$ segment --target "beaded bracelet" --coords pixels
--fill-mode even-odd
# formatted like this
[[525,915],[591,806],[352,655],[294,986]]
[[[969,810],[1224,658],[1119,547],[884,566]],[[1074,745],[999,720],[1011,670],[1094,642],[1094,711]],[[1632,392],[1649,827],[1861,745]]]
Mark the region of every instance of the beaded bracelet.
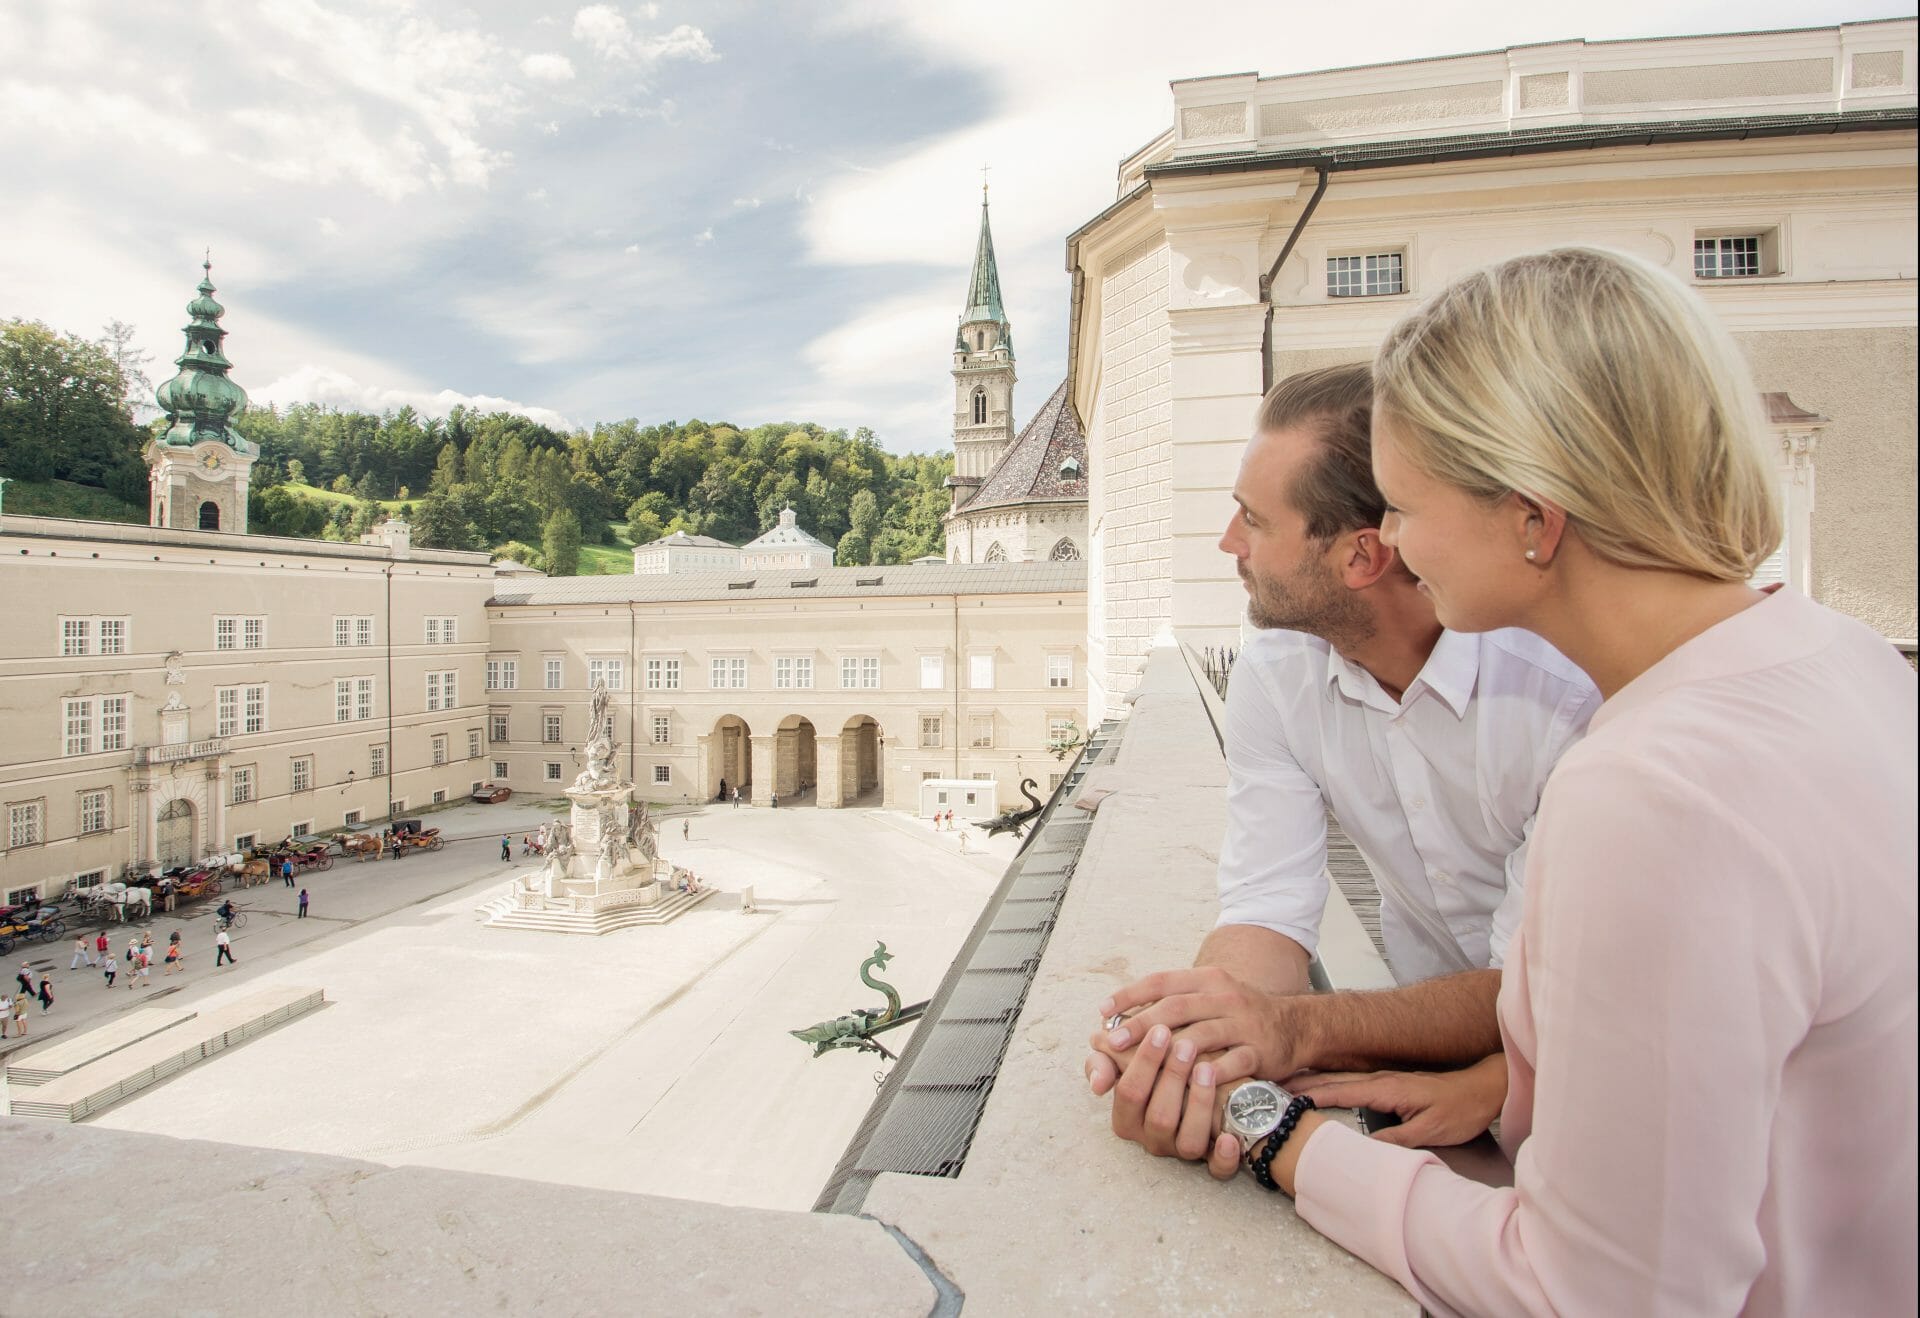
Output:
[[1249,1164],[1256,1182],[1268,1191],[1279,1191],[1280,1187],[1271,1174],[1271,1165],[1278,1151],[1292,1133],[1306,1112],[1317,1107],[1311,1098],[1302,1095],[1293,1097],[1276,1128],[1266,1139],[1265,1145]]

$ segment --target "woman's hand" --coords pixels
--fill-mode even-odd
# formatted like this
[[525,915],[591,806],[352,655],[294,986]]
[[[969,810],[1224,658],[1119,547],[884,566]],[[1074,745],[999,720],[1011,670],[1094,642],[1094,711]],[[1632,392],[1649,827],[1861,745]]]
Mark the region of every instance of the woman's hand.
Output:
[[1507,1093],[1507,1073],[1504,1054],[1495,1054],[1467,1068],[1451,1072],[1410,1072],[1336,1073],[1316,1076],[1296,1091],[1313,1099],[1319,1107],[1370,1108],[1400,1116],[1401,1124],[1374,1133],[1373,1139],[1406,1147],[1437,1147],[1464,1144],[1485,1133],[1499,1114]]

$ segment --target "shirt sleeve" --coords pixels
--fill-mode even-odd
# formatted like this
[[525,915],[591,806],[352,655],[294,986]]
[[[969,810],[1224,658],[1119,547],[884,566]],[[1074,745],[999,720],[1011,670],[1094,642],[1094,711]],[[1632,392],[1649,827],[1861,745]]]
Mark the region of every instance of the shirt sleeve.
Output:
[[[1524,907],[1527,865],[1533,833],[1538,817],[1538,801],[1522,827],[1522,842],[1507,856],[1504,866],[1506,885],[1504,896],[1494,912],[1489,932],[1491,968],[1503,968],[1514,935],[1519,929]],[[1556,712],[1536,781],[1544,783],[1563,755],[1584,736],[1588,724],[1599,703],[1598,691],[1583,684]]]
[[1818,997],[1818,920],[1748,823],[1679,774],[1643,762],[1564,765],[1549,786],[1533,857],[1534,891],[1518,961],[1535,1049],[1530,1136],[1518,1151],[1513,1188],[1492,1189],[1456,1176],[1429,1155],[1379,1144],[1332,1125],[1317,1130],[1300,1158],[1299,1211],[1312,1225],[1398,1279],[1434,1313],[1730,1313],[1740,1311],[1766,1259],[1758,1223],[1769,1182],[1770,1133],[1787,1057],[1807,1034]]
[[1229,770],[1228,823],[1217,873],[1220,907],[1219,925],[1255,925],[1291,938],[1311,955],[1316,950],[1320,923],[1328,895],[1326,810],[1319,786],[1298,763],[1289,747],[1285,726],[1268,685],[1250,665],[1242,679],[1231,682],[1226,703],[1225,748]]

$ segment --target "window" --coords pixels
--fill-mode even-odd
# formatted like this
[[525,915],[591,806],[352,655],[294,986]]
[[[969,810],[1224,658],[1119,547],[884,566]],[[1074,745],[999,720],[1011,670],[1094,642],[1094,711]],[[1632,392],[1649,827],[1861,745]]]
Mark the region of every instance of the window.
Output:
[[93,702],[85,698],[63,700],[64,755],[82,755],[90,753],[92,748]]
[[944,657],[940,655],[920,655],[920,685],[922,689],[942,689],[944,685]]
[[544,766],[544,780],[551,782],[560,782],[562,775],[562,767],[560,763],[548,761]]
[[920,719],[920,748],[925,749],[939,749],[942,744],[942,720],[940,715],[923,715]]
[[334,616],[333,623],[333,643],[335,647],[363,647],[373,645],[373,618],[369,615]]
[[103,618],[98,620],[98,643],[99,653],[103,655],[122,654],[126,652],[127,620],[122,618]]
[[969,685],[973,690],[991,690],[994,686],[994,656],[990,654],[974,654],[969,656]]
[[1694,241],[1694,275],[1700,279],[1715,279],[1755,277],[1763,273],[1762,235],[1699,237]]
[[973,780],[980,781],[992,781],[996,776],[990,771],[975,771],[970,776]]
[[18,906],[30,904],[36,902],[40,899],[40,885],[36,884],[6,891],[6,903],[11,906]]
[[242,618],[242,649],[265,649],[266,618],[262,617]]
[[844,656],[841,661],[841,682],[843,689],[878,689],[880,684],[880,661],[878,656]]
[[256,835],[252,833],[235,835],[233,850],[244,853],[252,851],[256,842]]
[[369,677],[335,679],[335,722],[340,722],[369,720],[373,717],[373,679]]
[[505,742],[509,740],[509,712],[496,710],[489,713],[488,739],[493,742]]
[[433,804],[444,804],[447,799],[447,792],[443,789],[435,789],[430,797]]
[[1071,714],[1049,714],[1047,721],[1047,740],[1050,747],[1072,742],[1077,737],[1078,729]]
[[83,835],[108,831],[111,825],[110,804],[110,793],[105,790],[94,790],[81,793],[79,799],[79,830]]
[[311,791],[313,787],[313,775],[314,763],[312,757],[298,757],[291,760],[290,790],[295,793],[301,793]]
[[383,744],[377,743],[369,746],[369,753],[370,775],[377,778],[385,776],[387,769],[387,747]]
[[497,781],[506,779],[509,775],[509,767],[508,762],[502,761],[491,761],[492,778]]
[[1048,775],[1049,781],[1048,790],[1050,794],[1058,789],[1065,778],[1064,772],[1055,772]]
[[813,685],[812,666],[812,657],[780,656],[775,658],[775,687],[781,689],[811,689]]
[[255,794],[254,766],[237,766],[231,770],[231,799],[233,804],[241,804],[253,801]]
[[555,712],[550,712],[543,715],[543,742],[547,743],[556,744],[562,741],[562,714]]
[[544,688],[548,690],[556,690],[563,689],[563,659],[559,657],[547,657],[544,661]]
[[431,754],[431,762],[434,767],[444,766],[448,759],[448,739],[446,734],[435,734],[430,738]]
[[651,720],[652,732],[652,739],[655,744],[668,744],[671,739],[671,718],[667,715],[654,715]]
[[451,645],[456,643],[456,617],[429,617],[424,619],[425,629],[425,643],[429,645]]
[[994,719],[991,714],[976,714],[970,716],[970,747],[974,749],[990,749],[993,745]]
[[716,657],[711,660],[711,687],[717,690],[745,690],[747,685],[747,661],[745,657]]
[[1082,556],[1078,548],[1070,538],[1063,538],[1056,542],[1049,554],[1049,561],[1066,562],[1080,561]]
[[216,688],[216,736],[225,737],[262,732],[266,730],[266,688],[263,684],[241,687]]
[[238,648],[238,619],[234,617],[217,617],[215,621],[215,650],[233,650]]
[[426,707],[429,712],[453,709],[457,704],[457,671],[443,671],[426,673]]
[[1048,654],[1045,660],[1046,685],[1050,688],[1063,689],[1072,686],[1073,660],[1070,654]]
[[362,823],[363,815],[361,810],[352,810],[344,813],[343,818],[343,826],[357,826]]
[[649,658],[645,661],[646,685],[647,690],[676,690],[680,688],[681,680],[681,660],[677,658]]
[[75,618],[62,618],[61,623],[63,657],[85,656],[91,652],[91,619]]
[[671,780],[670,766],[663,764],[658,764],[653,767],[653,783],[658,784],[668,784]]
[[990,544],[983,557],[983,562],[992,563],[1002,563],[1008,561],[1006,551],[1000,542],[996,540]]
[[479,729],[469,729],[467,733],[467,759],[478,759],[482,753],[482,738]]
[[1330,257],[1328,261],[1328,296],[1335,297],[1377,296],[1404,292],[1404,255],[1397,252],[1363,255]]
[[987,400],[985,390],[977,387],[972,396],[972,424],[977,425],[985,424],[987,420]]
[[488,658],[486,665],[485,690],[517,690],[517,658]]
[[297,821],[290,825],[289,831],[292,836],[299,838],[311,836],[313,832],[313,821],[309,820]]
[[77,891],[83,892],[106,883],[106,870],[102,869],[76,874],[74,878],[74,884]]
[[598,683],[604,682],[610,692],[624,690],[624,660],[616,658],[588,658],[588,687],[590,691]]

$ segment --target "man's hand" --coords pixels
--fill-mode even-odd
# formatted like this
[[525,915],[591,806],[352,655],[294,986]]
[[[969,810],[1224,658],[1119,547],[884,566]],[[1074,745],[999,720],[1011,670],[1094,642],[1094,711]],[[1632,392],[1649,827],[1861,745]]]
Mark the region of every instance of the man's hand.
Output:
[[1100,1053],[1094,1057],[1110,1066],[1123,1065],[1113,1086],[1112,1127],[1118,1137],[1137,1143],[1156,1156],[1176,1156],[1191,1161],[1207,1158],[1219,1125],[1224,1096],[1217,1096],[1215,1062],[1198,1060],[1191,1044],[1175,1039],[1165,1026],[1147,1027],[1142,1040],[1120,1064]]
[[1485,1132],[1499,1114],[1507,1093],[1507,1073],[1504,1054],[1495,1054],[1470,1067],[1454,1072],[1385,1072],[1319,1075],[1298,1090],[1321,1107],[1365,1107],[1398,1115],[1403,1123],[1375,1133],[1374,1139],[1406,1147],[1440,1147],[1467,1143]]
[[[1223,968],[1207,966],[1155,973],[1122,988],[1099,1007],[1103,1018],[1134,1012],[1114,1030],[1095,1031],[1089,1045],[1118,1065],[1126,1065],[1125,1054],[1158,1024],[1168,1027],[1177,1043],[1192,1043],[1195,1056],[1215,1054],[1215,1084],[1256,1076],[1278,1080],[1299,1069],[1307,1060],[1292,1017],[1301,1000],[1289,995],[1267,994],[1251,987]],[[1096,1063],[1088,1062],[1089,1081],[1095,1080]]]

